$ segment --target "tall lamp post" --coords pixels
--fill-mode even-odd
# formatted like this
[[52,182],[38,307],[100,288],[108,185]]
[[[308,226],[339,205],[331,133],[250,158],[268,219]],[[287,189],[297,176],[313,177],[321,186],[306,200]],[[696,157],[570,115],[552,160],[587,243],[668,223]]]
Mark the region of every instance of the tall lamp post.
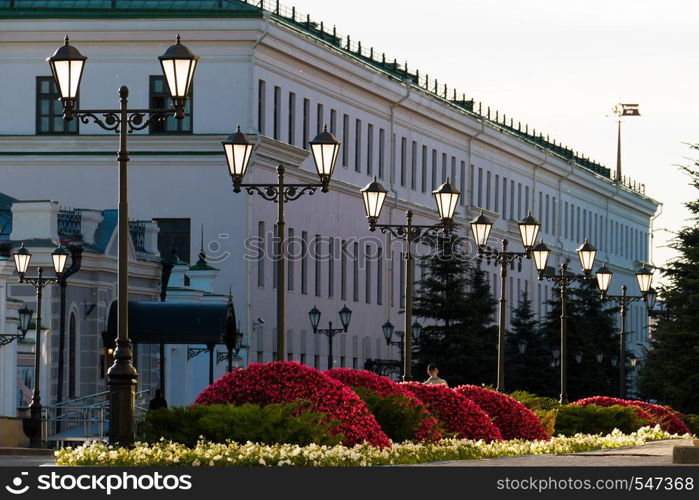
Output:
[[516,252],[508,251],[508,239],[503,239],[501,243],[501,251],[486,248],[489,235],[493,225],[481,211],[480,215],[471,222],[471,228],[478,250],[479,255],[485,256],[488,260],[492,259],[495,263],[500,265],[501,284],[500,288],[499,311],[498,352],[497,382],[496,390],[500,392],[505,391],[505,364],[507,293],[507,270],[509,265],[516,261],[521,261],[524,257],[531,258],[531,253],[536,241],[540,226],[539,222],[529,212],[526,218],[519,222],[520,237],[524,248],[524,252]]
[[545,279],[554,282],[559,289],[561,304],[560,329],[560,401],[563,405],[568,403],[567,381],[567,319],[566,304],[570,286],[575,282],[588,280],[592,278],[591,272],[597,250],[585,239],[584,243],[577,250],[583,274],[579,275],[568,271],[568,261],[563,261],[557,274],[546,274],[546,265],[551,252],[542,241],[533,248],[532,254],[539,276],[539,280]]
[[128,133],[143,130],[153,122],[166,119],[171,114],[177,119],[184,119],[186,102],[189,96],[198,59],[190,50],[181,44],[179,34],[175,44],[169,47],[163,55],[158,57],[172,101],[174,109],[129,109],[128,104],[129,89],[125,86],[119,87],[120,107],[115,109],[79,110],[75,107],[86,59],[69,41],[67,35],[64,44],[48,59],[64,111],[63,118],[68,121],[77,117],[84,124],[91,120],[103,129],[119,133],[120,145],[117,157],[119,169],[118,241],[118,308],[116,348],[114,352],[114,363],[107,372],[110,389],[110,408],[109,439],[112,444],[131,445],[135,438],[135,391],[138,374],[132,362],[133,355],[128,334],[128,253],[130,236],[128,218]]
[[[40,393],[41,349],[41,321],[43,288],[49,285],[59,283],[63,274],[69,253],[65,248],[59,246],[51,255],[55,278],[47,278],[43,276],[43,268],[39,265],[36,277],[27,277],[26,273],[33,255],[22,245],[13,255],[19,283],[32,285],[35,289],[37,305],[36,307],[35,360],[34,388],[30,405],[30,417],[23,422],[25,432],[30,439],[30,446],[34,448],[42,447],[42,409]],[[20,316],[21,324],[23,319],[27,322],[26,327],[32,314],[27,315],[25,310],[24,317]]]
[[624,399],[626,395],[626,377],[625,368],[626,353],[625,349],[626,329],[626,318],[629,305],[635,302],[643,300],[648,307],[649,304],[648,298],[653,275],[652,271],[644,265],[636,274],[637,283],[642,293],[642,296],[628,295],[626,285],[622,285],[621,289],[622,291],[621,295],[610,295],[606,293],[611,283],[613,273],[604,264],[596,273],[597,282],[600,290],[602,300],[616,303],[620,309],[619,370],[619,398]]
[[340,144],[328,130],[327,126],[309,143],[320,183],[310,184],[287,184],[284,179],[285,167],[281,164],[277,166],[278,184],[243,184],[242,180],[246,173],[254,145],[248,141],[238,125],[237,131],[222,142],[228,167],[233,183],[233,191],[238,194],[243,187],[249,195],[258,194],[264,199],[278,204],[278,218],[276,223],[277,239],[277,360],[282,361],[286,358],[285,299],[285,258],[284,254],[285,230],[284,209],[286,203],[298,199],[304,194],[313,195],[319,187],[323,193],[329,192],[329,183],[335,168]]
[[332,321],[329,321],[329,327],[326,329],[319,329],[318,326],[320,322],[321,313],[315,305],[308,313],[310,322],[313,329],[314,334],[322,334],[327,336],[329,348],[328,363],[328,370],[334,367],[333,347],[333,338],[340,333],[347,333],[352,313],[352,311],[345,305],[338,313],[342,327],[343,328],[333,328]]
[[[382,325],[382,330],[387,346],[392,345],[398,347],[400,353],[401,365],[404,358],[405,332],[403,331],[395,331],[394,325],[388,321]],[[422,326],[416,319],[411,326],[412,341],[417,344],[419,340],[422,330]],[[396,341],[392,340],[394,334],[399,338]]]
[[[384,233],[388,232],[395,237],[403,239],[405,243],[406,277],[405,284],[405,292],[406,302],[405,307],[404,328],[405,332],[411,331],[413,322],[412,311],[413,273],[414,275],[413,263],[412,244],[426,235],[435,235],[442,230],[447,235],[451,233],[453,224],[453,218],[461,191],[452,186],[448,178],[439,188],[433,191],[437,206],[440,222],[433,225],[416,225],[412,223],[413,213],[411,209],[406,212],[406,224],[378,225],[378,220],[388,191],[375,179],[361,190],[367,219],[371,231],[375,231],[377,227]],[[403,381],[412,381],[412,338],[408,334],[405,338],[403,365]]]

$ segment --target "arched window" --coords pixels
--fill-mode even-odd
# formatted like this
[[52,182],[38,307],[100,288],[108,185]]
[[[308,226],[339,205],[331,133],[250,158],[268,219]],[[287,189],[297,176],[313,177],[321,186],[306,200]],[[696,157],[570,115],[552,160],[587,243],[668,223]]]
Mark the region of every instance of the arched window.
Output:
[[70,314],[68,337],[68,398],[76,398],[76,361],[77,339],[77,320],[76,315],[74,312]]

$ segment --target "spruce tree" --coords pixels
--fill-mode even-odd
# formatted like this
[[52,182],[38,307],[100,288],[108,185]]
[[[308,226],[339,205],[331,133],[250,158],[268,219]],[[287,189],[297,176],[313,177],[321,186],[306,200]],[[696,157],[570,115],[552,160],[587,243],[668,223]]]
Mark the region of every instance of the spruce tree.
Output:
[[[671,315],[667,317],[661,317],[652,329],[651,348],[642,364],[639,385],[643,395],[669,405],[680,411],[688,413],[699,413],[699,327],[699,244],[699,199],[684,204],[692,215],[689,224],[680,230],[671,246],[678,252],[678,256],[666,265],[661,274],[666,278],[666,283],[660,287],[659,294]],[[699,160],[692,165],[681,168],[690,176],[690,183],[694,188],[699,189]],[[699,150],[699,145],[693,145],[692,149]]]
[[[550,364],[551,350],[546,340],[541,333],[538,322],[533,311],[529,294],[525,291],[522,295],[517,306],[512,312],[511,329],[506,336],[506,364],[505,373],[506,381],[505,386],[508,392],[523,390],[537,394],[543,394],[550,390],[551,382],[554,378],[554,371]],[[519,345],[521,341],[525,343],[525,352],[521,354]]]
[[470,338],[473,345],[473,351],[467,354],[467,362],[473,363],[473,377],[463,383],[495,385],[497,376],[497,358],[498,326],[494,320],[498,302],[493,298],[490,286],[482,269],[480,259],[478,259],[477,265],[473,267],[469,279],[469,290],[467,296],[467,306],[462,317],[464,333]]

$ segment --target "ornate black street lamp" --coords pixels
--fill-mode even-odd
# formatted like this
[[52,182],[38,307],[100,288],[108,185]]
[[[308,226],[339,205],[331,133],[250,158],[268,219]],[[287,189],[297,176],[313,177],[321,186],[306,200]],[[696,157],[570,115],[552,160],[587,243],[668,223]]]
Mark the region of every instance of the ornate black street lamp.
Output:
[[[382,325],[382,329],[384,337],[388,346],[392,345],[398,347],[400,354],[401,365],[403,365],[405,340],[405,333],[402,331],[395,331],[394,325],[388,321]],[[414,321],[411,329],[412,341],[417,344],[421,335],[422,329],[422,325],[417,320]],[[392,340],[394,335],[397,337],[397,340]]]
[[352,311],[345,305],[338,313],[342,327],[343,328],[333,328],[332,321],[329,321],[329,327],[326,329],[319,329],[318,326],[320,322],[321,313],[315,305],[308,313],[310,322],[313,329],[314,334],[322,334],[327,336],[329,348],[328,363],[328,370],[334,367],[333,347],[333,338],[340,333],[347,333],[352,313]]
[[159,59],[174,109],[129,109],[128,104],[129,89],[125,86],[119,87],[120,107],[116,109],[77,110],[75,105],[87,57],[83,56],[69,41],[67,35],[64,44],[48,59],[63,107],[65,120],[71,120],[76,117],[85,124],[91,120],[103,129],[119,133],[120,145],[117,157],[119,168],[118,241],[118,307],[116,348],[114,352],[114,363],[107,372],[110,391],[110,408],[109,439],[112,444],[131,445],[135,438],[135,392],[138,374],[132,362],[133,355],[128,334],[128,256],[130,235],[128,217],[128,133],[147,128],[152,122],[166,119],[170,114],[181,120],[184,116],[184,107],[190,93],[198,58],[181,43],[178,35],[175,44],[169,47]]
[[[37,305],[35,343],[34,351],[35,357],[35,364],[34,385],[31,403],[29,407],[30,411],[30,417],[24,421],[24,429],[30,440],[30,447],[37,448],[42,447],[42,409],[40,393],[41,353],[41,321],[43,288],[49,285],[59,283],[64,272],[69,252],[64,248],[59,246],[51,255],[55,278],[47,278],[43,276],[43,268],[39,265],[36,278],[26,276],[32,256],[23,244],[13,255],[19,283],[32,285],[35,289]],[[26,307],[20,311],[20,327],[25,335],[31,319],[31,312]]]
[[[607,292],[611,283],[613,273],[604,264],[596,273],[598,286],[601,292],[601,296],[602,300],[616,303],[620,307],[619,362],[619,398],[624,399],[626,395],[626,377],[625,368],[626,353],[625,349],[626,331],[626,318],[628,310],[628,306],[633,303],[642,300],[646,302],[647,310],[651,310],[649,299],[649,295],[653,274],[651,270],[644,265],[636,274],[637,282],[642,293],[640,296],[628,295],[626,285],[622,285],[621,289],[622,291],[621,295],[608,295]],[[651,299],[655,301],[654,290]]]
[[[453,226],[453,218],[460,194],[458,190],[451,185],[448,178],[439,188],[433,191],[440,219],[439,223],[432,225],[416,225],[412,223],[413,213],[411,209],[406,212],[406,224],[379,225],[378,220],[388,191],[375,179],[361,190],[366,216],[368,220],[370,231],[375,231],[377,227],[384,233],[388,233],[405,241],[405,259],[406,263],[404,332],[411,331],[413,326],[412,310],[413,306],[413,287],[414,277],[412,244],[427,235],[437,235],[439,231],[450,234]],[[406,336],[404,344],[403,369],[403,381],[412,381],[412,336]]]
[[527,350],[528,344],[527,340],[523,339],[521,339],[518,343],[518,350],[521,355],[523,355],[525,354]]
[[542,241],[532,249],[532,256],[539,275],[539,280],[545,279],[554,282],[559,289],[561,304],[560,329],[560,385],[561,389],[560,400],[562,404],[568,404],[567,381],[567,319],[566,305],[569,287],[575,282],[588,280],[592,278],[591,271],[593,267],[596,251],[586,238],[583,244],[577,250],[583,274],[579,275],[568,271],[568,261],[563,261],[557,274],[546,274],[546,265],[551,252]]
[[0,334],[0,347],[10,344],[13,340],[20,340],[25,338],[28,331],[33,313],[25,304],[18,312],[19,322],[19,328],[21,333],[17,334]]
[[284,180],[285,167],[281,164],[277,166],[278,184],[243,184],[242,181],[248,168],[254,145],[248,141],[238,125],[236,132],[231,135],[222,143],[230,175],[233,181],[233,191],[238,194],[243,187],[249,195],[258,194],[264,199],[278,204],[278,219],[275,226],[277,231],[277,360],[283,361],[286,356],[285,299],[285,290],[286,286],[284,245],[285,241],[285,230],[284,209],[286,203],[298,199],[304,194],[313,195],[319,187],[322,193],[329,192],[329,183],[335,168],[340,144],[325,127],[309,144],[320,183],[310,184],[305,183],[286,184]]
[[508,239],[502,239],[500,251],[487,248],[488,237],[494,224],[487,219],[482,211],[480,215],[470,223],[474,239],[478,247],[478,254],[500,265],[501,284],[500,289],[499,312],[498,349],[498,361],[496,390],[501,392],[505,390],[505,364],[507,296],[507,271],[510,264],[516,261],[520,262],[524,258],[531,258],[531,253],[536,241],[540,226],[539,222],[529,212],[526,218],[519,222],[520,237],[524,248],[524,252],[516,252],[508,251]]

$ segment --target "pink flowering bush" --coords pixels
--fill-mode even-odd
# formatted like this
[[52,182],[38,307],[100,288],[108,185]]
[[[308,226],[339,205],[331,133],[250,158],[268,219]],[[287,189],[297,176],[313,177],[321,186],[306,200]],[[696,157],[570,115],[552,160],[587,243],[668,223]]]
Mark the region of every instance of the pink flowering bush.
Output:
[[325,413],[330,419],[338,422],[331,432],[335,434],[341,433],[344,437],[343,444],[350,446],[366,442],[376,447],[390,447],[390,441],[364,403],[351,389],[340,382],[324,375],[316,369],[294,362],[275,362],[266,364],[252,363],[245,369],[239,369],[228,373],[201,392],[196,400],[195,405],[223,404],[228,403],[238,405],[249,403],[264,405],[300,401],[309,401],[311,411]]
[[548,440],[550,436],[546,432],[538,417],[524,405],[510,396],[482,387],[471,385],[463,385],[452,389],[473,402],[489,415],[501,433],[503,439]]
[[408,382],[401,385],[422,401],[428,408],[431,414],[439,420],[445,431],[455,434],[457,438],[491,441],[501,440],[502,436],[498,428],[494,425],[489,416],[470,400],[446,386],[438,385],[429,385],[413,382]]
[[595,404],[599,406],[609,406],[613,405],[630,406],[635,408],[639,416],[649,421],[654,425],[658,425],[667,432],[675,434],[681,434],[690,433],[689,429],[681,419],[676,411],[669,407],[636,400],[627,400],[618,398],[602,396],[595,396],[578,400],[572,404],[584,406],[591,404]]
[[402,386],[388,378],[369,371],[346,368],[334,368],[324,372],[325,375],[335,379],[354,389],[362,388],[374,391],[382,398],[398,395],[404,396],[412,408],[420,408],[423,412],[421,421],[414,433],[414,440],[422,442],[436,442],[442,439],[438,421],[431,415],[424,403]]

